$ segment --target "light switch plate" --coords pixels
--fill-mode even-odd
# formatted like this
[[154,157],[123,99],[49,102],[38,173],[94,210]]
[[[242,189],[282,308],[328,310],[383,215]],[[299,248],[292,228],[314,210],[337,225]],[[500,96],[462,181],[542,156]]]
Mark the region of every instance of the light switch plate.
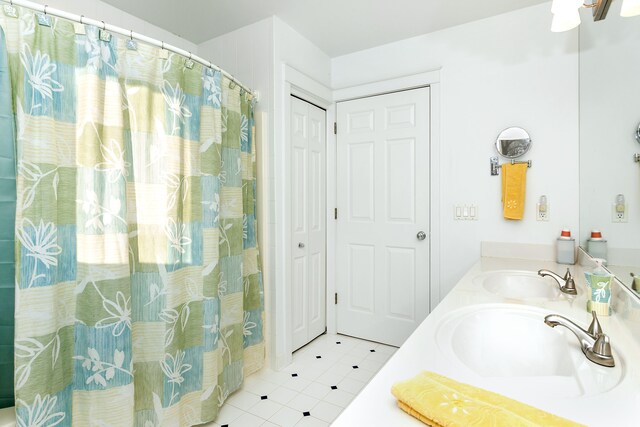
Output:
[[470,220],[474,221],[478,219],[478,206],[474,204],[455,204],[454,207],[454,220]]

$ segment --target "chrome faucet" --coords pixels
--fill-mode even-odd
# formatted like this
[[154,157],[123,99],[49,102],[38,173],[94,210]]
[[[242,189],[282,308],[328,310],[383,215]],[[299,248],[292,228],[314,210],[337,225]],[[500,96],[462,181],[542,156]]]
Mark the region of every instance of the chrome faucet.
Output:
[[597,364],[608,367],[615,367],[615,362],[612,353],[609,337],[603,333],[595,311],[592,311],[593,320],[587,331],[583,329],[575,323],[565,317],[555,314],[547,315],[543,321],[550,327],[563,326],[573,332],[580,342],[581,348],[587,359]]
[[549,276],[556,280],[561,291],[564,293],[572,295],[577,295],[577,292],[574,280],[571,275],[569,268],[567,268],[566,275],[562,277],[555,273],[549,270],[543,269],[538,271],[538,275],[543,276],[541,277]]

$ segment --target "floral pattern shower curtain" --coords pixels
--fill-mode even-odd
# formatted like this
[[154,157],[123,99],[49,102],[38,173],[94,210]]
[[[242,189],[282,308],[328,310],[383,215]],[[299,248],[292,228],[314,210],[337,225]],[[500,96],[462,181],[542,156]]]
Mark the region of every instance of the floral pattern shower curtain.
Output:
[[245,376],[261,367],[264,359],[262,277],[256,238],[255,191],[255,153],[251,96],[220,73],[200,66],[186,67],[185,58],[86,26],[51,18],[51,26],[39,24],[40,15],[20,8],[18,18],[0,16],[0,23],[6,34],[17,135],[17,160],[15,385],[17,426],[166,426],[191,425],[213,420],[227,396],[240,386]]

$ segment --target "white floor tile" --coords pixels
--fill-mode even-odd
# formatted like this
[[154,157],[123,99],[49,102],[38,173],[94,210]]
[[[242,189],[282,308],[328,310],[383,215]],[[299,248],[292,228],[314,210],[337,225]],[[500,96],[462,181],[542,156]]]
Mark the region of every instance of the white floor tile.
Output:
[[329,423],[334,421],[337,416],[342,412],[343,408],[339,406],[323,401],[321,401],[312,409],[311,414],[321,420]]
[[299,394],[299,395],[293,398],[286,406],[293,409],[297,410],[301,412],[307,411],[311,411],[311,409],[319,403],[319,399],[303,394]]
[[330,369],[324,374],[318,378],[315,382],[329,386],[334,385],[336,385],[345,378],[345,375],[340,375],[335,373]]
[[337,376],[344,377],[351,373],[353,370],[353,365],[348,363],[343,362],[339,362],[327,370],[327,373],[330,373]]
[[322,399],[331,391],[330,386],[324,384],[316,383],[318,382],[313,382],[301,392],[304,394],[318,399]]
[[[393,347],[335,334],[325,334],[293,354],[293,363],[281,371],[276,371],[266,368],[245,379],[243,387],[231,396],[222,408],[219,416],[214,423],[205,424],[208,427],[217,427],[228,424],[232,427],[251,427],[255,426],[274,427],[290,427],[294,426],[311,427],[328,426],[351,401],[397,349]],[[302,416],[305,411],[309,412],[311,416]],[[260,396],[268,396],[263,401]],[[337,385],[337,389],[330,388]]]
[[306,416],[308,417],[303,417],[296,425],[296,427],[322,427],[329,426],[329,423],[323,421],[316,418],[312,416]]
[[278,388],[278,385],[273,383],[258,379],[256,379],[250,382],[245,382],[243,389],[258,396],[267,395],[271,392]]
[[338,388],[345,391],[350,392],[348,393],[358,394],[364,386],[365,384],[364,382],[355,380],[349,378],[345,378],[338,384]]
[[391,354],[380,353],[376,352],[377,353],[371,353],[367,356],[365,360],[372,360],[385,362],[393,355]]
[[249,413],[245,413],[232,422],[232,427],[258,427],[262,425],[265,421],[265,420]]
[[299,376],[300,377],[290,378],[285,384],[284,382],[283,386],[296,391],[300,392],[310,384],[311,384],[311,381],[305,379]]
[[376,372],[371,371],[363,368],[358,368],[360,369],[355,369],[345,377],[348,378],[360,381],[367,383],[375,376]]
[[255,405],[248,410],[248,412],[266,420],[273,416],[277,412],[284,406],[279,403],[275,402],[269,399],[261,400]]
[[280,387],[268,395],[269,400],[272,400],[283,405],[285,405],[293,398],[298,395],[298,392],[284,387]]
[[260,397],[252,393],[248,392],[244,390],[240,390],[230,396],[226,401],[228,404],[233,406],[244,411],[248,411],[249,409],[260,401]]
[[245,414],[245,412],[233,406],[229,405],[223,405],[217,418],[215,422],[221,425],[228,424]]
[[323,401],[345,408],[354,398],[355,394],[347,392],[343,390],[337,389],[338,390],[333,390],[328,394],[324,397]]
[[270,417],[268,421],[281,427],[291,427],[296,425],[303,417],[302,412],[286,407],[284,407],[271,417]]

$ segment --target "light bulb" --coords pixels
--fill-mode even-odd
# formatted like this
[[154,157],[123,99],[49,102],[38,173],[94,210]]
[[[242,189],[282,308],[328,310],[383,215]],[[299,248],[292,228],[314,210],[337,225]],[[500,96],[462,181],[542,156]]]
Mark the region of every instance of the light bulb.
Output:
[[554,14],[552,21],[551,30],[553,32],[562,32],[570,30],[578,26],[581,22],[580,15],[578,9],[576,9],[571,12],[565,12]]
[[640,0],[623,0],[621,11],[621,17],[630,17],[640,15]]

